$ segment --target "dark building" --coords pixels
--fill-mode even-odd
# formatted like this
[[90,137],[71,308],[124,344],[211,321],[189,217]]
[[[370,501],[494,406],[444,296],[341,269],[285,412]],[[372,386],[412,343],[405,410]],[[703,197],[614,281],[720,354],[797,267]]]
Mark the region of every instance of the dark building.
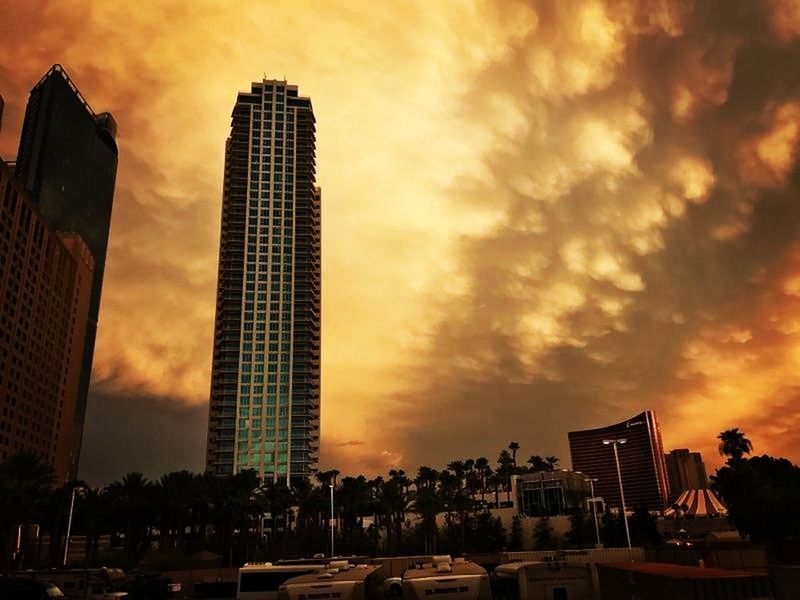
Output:
[[92,256],[77,234],[58,234],[42,216],[6,164],[0,161],[0,407],[0,460],[21,451],[32,451],[54,466],[57,485],[74,477],[75,438],[74,426],[80,363],[88,315],[88,298],[91,287]]
[[231,131],[226,144],[218,280],[207,449],[207,471],[226,476],[244,469],[254,469],[265,479],[307,477],[315,471],[318,459],[320,403],[321,193],[315,182],[315,120],[310,99],[298,96],[298,88],[283,81],[265,80],[252,84],[250,92],[240,92],[232,112]]
[[652,510],[662,510],[668,504],[669,492],[661,433],[655,413],[651,411],[646,411],[623,422],[602,428],[572,432],[568,434],[573,469],[598,480],[595,484],[595,494],[603,498],[609,507],[619,507],[621,503],[617,472],[612,445],[603,444],[604,440],[625,439],[626,443],[618,445],[619,460],[627,508],[631,509],[640,504],[645,504]]
[[512,480],[512,493],[514,501],[514,507],[518,514],[530,517],[567,515],[574,513],[576,509],[586,506],[587,499],[591,497],[591,487],[586,474],[567,470],[556,470],[554,471],[543,471],[514,476]]
[[89,321],[83,348],[81,371],[76,407],[76,438],[79,452],[94,351],[117,168],[116,124],[109,112],[96,115],[60,65],[54,65],[31,90],[25,113],[15,171],[17,177],[29,193],[44,218],[57,230],[78,233],[89,248],[94,259],[94,269],[89,311]]
[[691,452],[687,449],[674,449],[665,456],[671,499],[675,498],[685,491],[691,490],[704,489],[708,487],[708,480],[705,466],[699,452]]

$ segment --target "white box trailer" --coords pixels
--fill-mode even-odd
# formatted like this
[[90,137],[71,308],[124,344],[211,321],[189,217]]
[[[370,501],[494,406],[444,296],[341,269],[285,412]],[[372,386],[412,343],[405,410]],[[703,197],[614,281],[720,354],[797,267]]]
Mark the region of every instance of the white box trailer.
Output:
[[419,565],[415,568],[410,568],[404,573],[402,581],[403,600],[430,600],[434,597],[450,600],[492,600],[489,576],[484,568],[474,563],[461,558],[453,560],[448,556],[434,556],[432,562]]
[[289,579],[280,586],[278,594],[278,600],[380,600],[383,596],[383,578],[381,566],[377,565],[358,564],[354,565],[333,566],[311,574],[303,575]]
[[545,562],[530,561],[500,565],[495,570],[495,600],[594,600],[598,598],[591,565],[571,564],[560,561],[549,561]]

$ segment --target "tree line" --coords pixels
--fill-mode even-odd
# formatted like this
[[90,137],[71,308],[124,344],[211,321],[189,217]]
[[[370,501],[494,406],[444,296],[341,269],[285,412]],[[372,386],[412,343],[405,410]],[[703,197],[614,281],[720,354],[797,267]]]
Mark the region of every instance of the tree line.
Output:
[[[414,476],[398,469],[379,477],[343,476],[337,469],[316,473],[314,480],[261,481],[253,469],[225,478],[183,471],[168,473],[153,481],[134,471],[101,488],[87,488],[83,482],[71,482],[54,490],[52,468],[30,453],[14,454],[0,465],[0,549],[5,569],[34,564],[42,553],[48,555],[50,565],[60,564],[64,546],[72,488],[80,485],[83,493],[76,496],[72,534],[84,537],[84,565],[95,565],[118,561],[130,566],[157,547],[160,553],[183,556],[206,550],[220,554],[228,564],[294,555],[329,553],[330,510],[329,485],[335,486],[336,553],[367,554],[409,554],[495,550],[507,546],[507,535],[499,520],[491,516],[489,508],[511,505],[511,479],[514,474],[554,470],[559,464],[558,457],[532,455],[524,465],[517,463],[518,442],[510,442],[493,463],[485,457],[452,461],[442,470],[422,465]],[[100,537],[108,534],[117,554],[113,557],[101,552]],[[20,530],[23,534],[22,551],[14,554]],[[436,517],[444,512],[445,526],[438,527]],[[38,536],[31,535],[33,524],[39,525]]]
[[[521,519],[515,518],[507,532],[489,509],[511,505],[511,481],[514,474],[555,470],[560,462],[555,456],[532,456],[522,465],[516,460],[520,445],[512,441],[492,463],[485,457],[452,461],[442,470],[423,465],[413,475],[398,469],[371,479],[362,476],[342,476],[338,469],[316,473],[314,480],[261,481],[252,469],[224,478],[182,471],[168,473],[153,481],[134,471],[102,488],[88,489],[76,498],[72,534],[83,537],[83,564],[132,566],[157,547],[160,553],[181,558],[207,549],[222,556],[226,564],[329,552],[330,486],[334,486],[337,554],[386,555],[482,552],[523,548]],[[800,518],[795,508],[800,501],[800,469],[786,459],[763,456],[747,458],[753,446],[741,431],[734,429],[719,434],[720,451],[728,460],[711,478],[711,486],[728,507],[731,524],[755,541],[800,542]],[[52,469],[31,453],[14,454],[0,465],[0,563],[4,569],[38,565],[40,555],[47,555],[49,565],[59,565],[63,552],[70,498],[77,481],[54,489]],[[595,542],[593,517],[580,507],[570,517],[570,530],[563,538],[556,535],[547,517],[537,521],[532,540],[535,548],[584,547]],[[628,519],[634,544],[653,545],[660,543],[654,520],[647,507],[637,507]],[[624,545],[624,525],[620,516],[607,511],[601,518],[601,539],[607,546]],[[110,536],[113,551],[101,549],[101,536]],[[23,534],[21,552],[14,554],[20,530]],[[39,526],[38,536],[26,535],[34,524]]]

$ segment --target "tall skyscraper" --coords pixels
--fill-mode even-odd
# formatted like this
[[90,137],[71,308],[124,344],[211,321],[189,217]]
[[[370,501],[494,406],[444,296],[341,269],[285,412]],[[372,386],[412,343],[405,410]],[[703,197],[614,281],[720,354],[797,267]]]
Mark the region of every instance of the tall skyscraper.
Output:
[[54,466],[55,484],[60,485],[75,477],[76,456],[74,434],[75,409],[92,282],[93,259],[89,250],[79,235],[57,233],[39,211],[4,162],[0,161],[0,410],[0,460],[18,452],[33,452]]
[[74,432],[76,461],[79,454],[96,337],[118,159],[115,121],[109,113],[96,114],[60,65],[54,65],[31,90],[25,113],[15,171],[17,177],[27,190],[44,218],[57,230],[78,233],[90,250],[94,260],[94,268],[89,311],[89,320],[82,353]]
[[603,497],[607,505],[615,508],[621,505],[620,492],[615,460],[612,446],[604,444],[603,440],[626,439],[625,443],[618,446],[620,468],[627,508],[632,509],[642,503],[652,510],[662,510],[668,504],[669,490],[660,428],[655,413],[651,411],[646,411],[623,422],[597,429],[569,432],[569,438],[572,468],[598,480],[595,484],[595,495]]
[[708,488],[708,479],[706,469],[701,456],[699,452],[691,452],[687,449],[673,449],[665,457],[670,489],[671,498],[673,499],[685,491],[700,489]]
[[275,480],[308,477],[315,471],[318,460],[320,409],[321,194],[315,179],[315,119],[310,99],[298,96],[298,88],[283,81],[265,80],[253,83],[249,92],[240,92],[232,112],[231,133],[226,143],[218,281],[207,450],[207,471],[219,475],[230,475],[245,469],[255,469],[263,478]]

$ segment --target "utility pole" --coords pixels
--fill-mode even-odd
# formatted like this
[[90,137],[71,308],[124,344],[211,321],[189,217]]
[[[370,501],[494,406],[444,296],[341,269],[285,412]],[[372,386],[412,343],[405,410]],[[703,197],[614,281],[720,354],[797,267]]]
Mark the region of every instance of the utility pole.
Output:
[[83,488],[80,486],[74,486],[71,492],[71,496],[66,535],[63,557],[62,566],[66,566],[68,557],[68,552],[71,530],[75,500],[76,492],[83,493]]
[[330,490],[330,531],[331,553],[331,557],[335,556],[334,555],[334,488],[333,484],[329,484]]
[[603,440],[603,444],[608,445],[612,445],[613,448],[616,465],[620,490],[622,518],[624,523],[628,548],[631,549],[631,542],[629,528],[627,520],[625,499],[618,453],[618,445],[624,444],[628,441],[625,439],[611,439],[609,440]]

